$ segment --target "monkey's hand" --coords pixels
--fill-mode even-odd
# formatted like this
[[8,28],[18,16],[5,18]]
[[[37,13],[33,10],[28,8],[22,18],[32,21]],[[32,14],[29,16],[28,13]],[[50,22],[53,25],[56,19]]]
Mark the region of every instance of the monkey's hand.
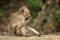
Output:
[[21,27],[27,26],[27,24],[31,21],[32,17],[31,17],[23,23]]

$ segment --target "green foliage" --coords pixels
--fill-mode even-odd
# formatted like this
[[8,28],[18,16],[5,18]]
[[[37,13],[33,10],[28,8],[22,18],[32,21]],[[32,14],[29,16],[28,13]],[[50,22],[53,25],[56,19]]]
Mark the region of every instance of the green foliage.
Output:
[[31,14],[32,18],[36,18],[38,14],[39,13],[33,10],[31,10]]
[[3,16],[3,13],[1,8],[0,11],[0,16]]
[[32,26],[34,27],[36,25],[37,19],[35,18],[36,19],[32,19]]
[[37,21],[36,16],[37,18],[38,12],[34,10],[38,9],[37,10],[42,8],[43,4],[39,1],[41,0],[26,0],[27,4],[30,8],[32,19],[32,25],[35,25]]
[[60,16],[60,9],[59,2],[56,6],[55,11],[55,15],[56,15]]
[[28,6],[32,8],[32,9],[35,8],[40,8],[44,5],[39,1],[41,0],[26,0]]
[[[57,6],[56,4],[55,14],[56,16],[60,16],[60,8],[59,3]],[[60,24],[60,18],[56,20],[58,21],[57,22]]]
[[2,17],[2,21],[6,21],[6,17],[5,17],[1,8],[0,9],[0,17]]
[[57,19],[57,21],[60,25],[60,19]]
[[3,14],[4,13],[0,12],[0,16],[3,16]]
[[54,12],[57,14],[54,14],[60,16],[60,8]]
[[36,18],[38,14],[39,13],[33,10],[31,10],[32,22],[33,27],[36,23],[37,21],[37,19]]

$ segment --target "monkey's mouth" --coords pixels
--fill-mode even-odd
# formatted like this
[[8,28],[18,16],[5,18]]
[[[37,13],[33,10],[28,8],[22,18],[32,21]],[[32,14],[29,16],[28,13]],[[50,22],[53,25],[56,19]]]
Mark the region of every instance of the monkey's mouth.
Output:
[[31,18],[31,16],[30,16],[26,18],[25,21]]

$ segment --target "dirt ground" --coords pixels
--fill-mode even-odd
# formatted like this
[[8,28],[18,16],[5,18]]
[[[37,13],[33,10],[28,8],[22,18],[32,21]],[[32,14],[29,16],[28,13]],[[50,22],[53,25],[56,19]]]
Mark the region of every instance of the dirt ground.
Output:
[[11,36],[0,36],[0,40],[60,40],[60,35],[41,35],[41,37],[31,36],[33,37],[23,37]]

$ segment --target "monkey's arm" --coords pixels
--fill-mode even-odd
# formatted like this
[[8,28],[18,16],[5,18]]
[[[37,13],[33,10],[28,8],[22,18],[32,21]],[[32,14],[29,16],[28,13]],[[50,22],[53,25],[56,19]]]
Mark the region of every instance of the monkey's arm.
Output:
[[31,16],[30,18],[23,23],[21,27],[24,27],[25,26],[26,28],[27,24],[29,24],[29,23],[32,18]]

